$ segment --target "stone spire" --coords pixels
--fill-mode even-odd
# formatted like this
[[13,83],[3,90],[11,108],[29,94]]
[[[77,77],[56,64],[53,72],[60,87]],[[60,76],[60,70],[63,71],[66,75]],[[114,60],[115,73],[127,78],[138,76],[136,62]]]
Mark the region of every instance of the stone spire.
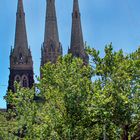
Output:
[[16,25],[15,40],[15,45],[14,43],[15,48],[23,47],[22,48],[22,49],[24,52],[28,51],[28,47],[27,36],[25,22],[25,15],[23,6],[23,2],[22,0],[18,0],[17,12],[16,17]]
[[50,62],[55,63],[60,55],[62,55],[62,47],[59,41],[58,29],[57,24],[57,20],[55,6],[55,0],[47,0],[46,12],[45,27],[45,31],[44,40],[41,51],[42,51],[41,56],[42,54],[41,62],[41,66],[42,66],[46,63],[50,61]]
[[56,15],[55,4],[55,0],[47,0],[47,4],[46,15],[45,30],[44,42],[46,42],[51,39],[52,40],[57,41],[55,42],[59,42],[59,37],[58,33],[57,20]]
[[72,20],[72,24],[71,37],[71,41],[70,48],[68,52],[70,53],[75,57],[81,57],[79,58],[83,59],[84,63],[88,63],[88,56],[85,51],[83,37],[81,22],[81,15],[80,13],[78,0],[73,0],[73,7]]
[[14,82],[17,81],[22,85],[20,86],[32,88],[34,82],[33,73],[33,63],[30,49],[28,46],[27,35],[26,31],[25,16],[23,5],[23,1],[22,0],[18,0],[18,3],[16,17],[16,22],[15,39],[14,46],[15,47],[11,48],[10,59],[10,70],[9,81],[8,90],[13,90],[11,91],[15,92],[14,86]]
[[27,35],[26,31],[25,16],[23,5],[23,1],[22,0],[18,0],[17,10],[16,17],[16,23],[15,38],[14,47],[11,51],[10,60],[10,68],[12,68],[17,69],[15,68],[22,69],[20,68],[25,69],[32,69],[33,65],[31,53],[30,49],[28,47]]

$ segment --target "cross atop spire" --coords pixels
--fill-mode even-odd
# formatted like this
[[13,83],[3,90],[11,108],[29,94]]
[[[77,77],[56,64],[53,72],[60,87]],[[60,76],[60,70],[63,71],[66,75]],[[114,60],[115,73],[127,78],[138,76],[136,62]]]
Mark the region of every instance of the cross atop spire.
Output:
[[85,63],[88,63],[88,57],[85,51],[83,37],[81,22],[81,17],[80,13],[78,0],[73,0],[73,8],[72,19],[72,23],[71,38],[71,42],[69,52],[70,53],[75,57],[79,57],[85,61]]
[[44,43],[51,39],[52,40],[58,42],[59,42],[58,28],[57,25],[56,11],[55,8],[55,0],[47,0],[47,4],[46,15],[45,30]]

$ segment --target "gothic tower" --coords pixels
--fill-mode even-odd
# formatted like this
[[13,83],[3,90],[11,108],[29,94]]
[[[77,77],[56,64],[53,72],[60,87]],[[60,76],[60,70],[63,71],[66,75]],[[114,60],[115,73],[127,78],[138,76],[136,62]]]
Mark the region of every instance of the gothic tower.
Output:
[[9,81],[8,90],[12,90],[14,93],[14,81],[16,81],[20,83],[22,87],[27,87],[31,88],[32,87],[34,82],[33,75],[33,63],[30,49],[28,48],[28,44],[26,30],[25,19],[25,15],[24,11],[23,4],[22,0],[18,0],[18,3],[16,17],[16,24],[15,39],[14,46],[13,50],[11,47],[10,60],[10,70]]
[[70,50],[69,48],[68,53],[71,53],[73,57],[78,57],[82,59],[83,59],[84,63],[87,64],[88,64],[89,58],[85,51],[84,43],[83,38],[82,28],[81,23],[81,17],[80,13],[78,0],[74,0],[73,2],[73,6],[72,21],[71,39]]
[[62,47],[59,41],[58,29],[57,24],[56,12],[55,7],[55,0],[47,0],[46,14],[45,25],[45,31],[44,40],[41,50],[41,65],[42,67],[45,63],[50,62],[55,63],[57,61],[58,57],[62,55]]

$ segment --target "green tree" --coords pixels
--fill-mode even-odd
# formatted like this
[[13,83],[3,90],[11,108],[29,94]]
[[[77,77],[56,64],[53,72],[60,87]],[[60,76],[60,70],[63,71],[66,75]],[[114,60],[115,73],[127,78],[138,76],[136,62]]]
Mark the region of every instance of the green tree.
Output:
[[100,54],[98,50],[88,48],[87,51],[89,53],[91,62],[90,65],[84,65],[82,61],[69,55],[60,58],[56,64],[47,63],[41,70],[42,78],[38,78],[38,82],[32,89],[22,88],[17,84],[15,82],[16,93],[9,92],[7,98],[5,99],[14,107],[4,115],[0,116],[1,118],[0,123],[4,121],[5,128],[0,130],[0,135],[4,140],[10,138],[15,139],[26,139],[31,140],[33,139],[40,140],[52,139],[59,140],[119,140],[138,139],[139,135],[140,105],[140,53],[140,49],[133,53],[125,55],[122,50],[117,52],[113,51],[112,43],[105,47],[105,53],[104,57],[100,57]]
[[[90,66],[84,66],[82,60],[78,59],[72,59],[71,54],[62,58],[55,64],[48,63],[42,70],[42,78],[37,80],[40,82],[34,86],[36,87],[32,89],[25,89],[18,86],[16,88],[16,93],[9,93],[7,99],[9,103],[14,105],[15,110],[11,109],[11,115],[9,116],[14,116],[14,120],[18,123],[14,127],[14,133],[12,130],[12,133],[28,139],[47,139],[45,138],[52,139],[86,139],[88,132],[86,126],[84,126],[85,122],[84,121],[87,115],[87,111],[86,107],[88,106],[90,97],[90,90],[92,85],[92,81],[90,79],[92,74],[92,70]],[[36,94],[36,101],[34,98]]]
[[[108,125],[111,127],[116,128],[115,136],[118,132],[118,137],[120,140],[120,133],[123,140],[127,140],[129,138],[133,136],[135,129],[136,126],[139,121],[140,112],[140,108],[139,79],[139,69],[140,59],[137,57],[139,56],[138,51],[130,55],[124,55],[123,51],[121,50],[117,52],[114,52],[113,49],[112,44],[111,44],[105,47],[105,55],[102,59],[99,55],[99,52],[94,49],[88,49],[89,54],[91,55],[92,64],[94,70],[97,77],[94,83],[94,90],[95,95],[92,97],[97,101],[96,106],[97,104],[97,109],[95,115],[95,119],[98,115],[102,122],[104,130],[104,137],[110,137],[113,133],[114,132],[110,133],[110,127],[108,130]],[[108,138],[111,139],[115,139],[113,138]]]

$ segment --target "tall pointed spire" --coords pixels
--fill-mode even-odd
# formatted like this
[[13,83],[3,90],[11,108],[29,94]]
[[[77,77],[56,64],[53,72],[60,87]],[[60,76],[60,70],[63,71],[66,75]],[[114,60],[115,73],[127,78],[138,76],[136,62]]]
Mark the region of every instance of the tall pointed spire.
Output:
[[17,13],[24,13],[23,2],[22,0],[18,0],[18,2]]
[[46,42],[51,39],[52,40],[57,41],[55,42],[59,42],[59,37],[58,33],[57,20],[56,15],[55,4],[55,0],[47,0],[47,3],[46,16],[45,31],[44,42]]
[[26,30],[25,19],[25,15],[23,6],[23,2],[22,0],[18,0],[17,12],[16,17],[16,25],[15,40],[15,45],[14,43],[15,48],[20,47],[21,47],[23,51],[27,51],[28,47],[27,35]]
[[71,38],[71,42],[69,52],[70,53],[75,57],[79,57],[86,63],[88,63],[88,56],[85,51],[83,37],[81,22],[81,15],[80,13],[78,0],[73,0],[73,8],[72,19],[72,23]]
[[50,61],[50,62],[55,63],[60,55],[62,55],[62,47],[59,41],[59,36],[58,31],[57,20],[55,6],[55,0],[46,0],[47,2],[46,11],[45,28],[44,40],[42,50],[41,48],[42,52],[41,65],[42,66],[46,63]]
[[[16,17],[16,22],[15,39],[13,52],[11,52],[11,67],[20,67],[18,66],[22,67],[22,65],[20,65],[26,63],[26,68],[28,64],[28,67],[30,67],[30,69],[32,69],[33,65],[31,53],[29,48],[28,47],[28,43],[26,29],[25,19],[25,15],[24,11],[23,2],[22,0],[18,0],[17,10]],[[16,63],[15,65],[13,61],[16,61]],[[27,62],[28,59],[28,63]]]
[[74,0],[73,5],[73,14],[76,10],[79,14],[80,13],[78,0]]
[[32,87],[34,82],[33,73],[33,64],[31,52],[28,46],[27,35],[26,31],[25,16],[23,5],[23,1],[22,0],[18,0],[17,10],[16,17],[16,22],[15,39],[14,46],[15,47],[11,48],[10,59],[10,70],[9,81],[8,90],[13,90],[11,91],[15,92],[14,83],[16,81],[20,83],[22,87],[27,87],[31,88]]

